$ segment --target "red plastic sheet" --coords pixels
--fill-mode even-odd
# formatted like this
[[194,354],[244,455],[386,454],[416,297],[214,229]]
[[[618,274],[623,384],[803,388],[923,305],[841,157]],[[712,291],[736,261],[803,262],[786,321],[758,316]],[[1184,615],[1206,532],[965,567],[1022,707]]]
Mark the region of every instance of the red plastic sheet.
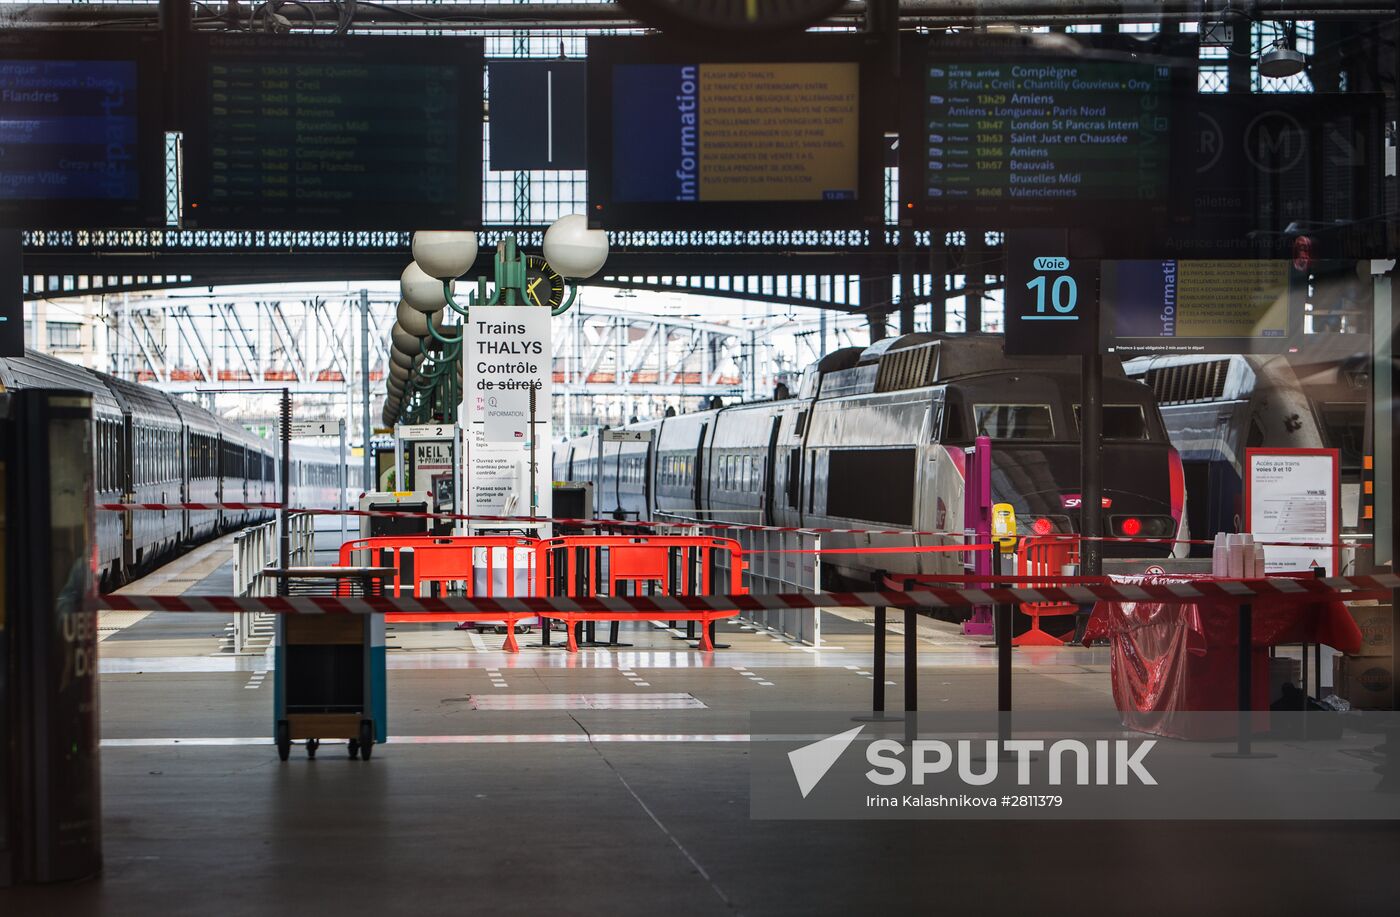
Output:
[[[1238,603],[1204,600],[1191,604],[1097,602],[1083,640],[1108,639],[1111,644],[1111,675],[1114,698],[1126,727],[1145,732],[1187,739],[1229,738],[1233,733],[1214,731],[1229,727],[1225,720],[1176,715],[1200,711],[1230,711],[1238,709]],[[1269,666],[1266,648],[1277,644],[1322,643],[1348,653],[1360,649],[1361,633],[1342,603],[1269,598],[1257,600],[1252,607],[1251,672],[1252,710],[1268,710]],[[1176,576],[1150,576],[1114,579],[1134,583],[1185,582],[1206,577]]]

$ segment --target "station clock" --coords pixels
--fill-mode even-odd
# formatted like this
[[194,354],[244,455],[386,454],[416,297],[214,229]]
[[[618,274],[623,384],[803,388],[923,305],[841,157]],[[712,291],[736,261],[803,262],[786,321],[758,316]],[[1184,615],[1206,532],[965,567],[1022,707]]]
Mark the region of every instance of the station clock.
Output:
[[620,0],[621,5],[644,22],[674,34],[693,33],[697,30],[731,37],[744,33],[771,33],[803,30],[826,19],[844,6],[847,0]]
[[548,306],[552,309],[557,309],[563,303],[566,291],[564,278],[543,258],[535,255],[525,256],[525,271],[524,294],[528,304],[538,306]]

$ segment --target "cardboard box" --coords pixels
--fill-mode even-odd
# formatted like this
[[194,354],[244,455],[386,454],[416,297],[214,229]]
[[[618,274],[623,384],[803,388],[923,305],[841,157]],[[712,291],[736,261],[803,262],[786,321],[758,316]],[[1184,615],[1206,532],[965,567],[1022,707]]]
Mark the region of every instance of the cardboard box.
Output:
[[1391,706],[1394,671],[1389,657],[1337,656],[1334,660],[1334,689],[1337,695],[1347,700],[1353,708],[1365,710],[1390,710]]
[[1391,656],[1394,638],[1392,623],[1392,606],[1388,604],[1379,604],[1369,605],[1353,604],[1348,606],[1348,610],[1362,632],[1363,639],[1362,648],[1355,655],[1360,657]]

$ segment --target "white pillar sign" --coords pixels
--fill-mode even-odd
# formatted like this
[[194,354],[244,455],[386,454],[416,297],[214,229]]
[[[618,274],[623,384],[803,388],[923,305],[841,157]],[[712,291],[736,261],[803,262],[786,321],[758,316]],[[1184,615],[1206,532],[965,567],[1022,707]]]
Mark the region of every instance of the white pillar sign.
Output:
[[1246,450],[1245,489],[1246,507],[1245,530],[1253,534],[1256,542],[1265,543],[1266,573],[1302,571],[1321,566],[1331,576],[1339,575],[1340,548],[1336,546],[1340,531],[1340,509],[1338,479],[1338,451],[1334,449],[1250,449]]
[[471,385],[466,393],[472,423],[482,421],[484,439],[488,442],[525,442],[529,436],[529,394],[532,387],[536,394],[536,420],[548,418],[552,389],[551,316],[548,309],[529,306],[472,306],[466,325],[465,345],[466,373]]
[[[465,486],[467,492],[466,511],[474,515],[513,516],[549,516],[552,511],[552,467],[551,436],[552,357],[550,309],[534,306],[471,306],[464,337],[464,407],[467,420]],[[529,404],[531,387],[535,392],[535,409],[532,426]],[[532,501],[530,487],[532,458],[535,488]]]

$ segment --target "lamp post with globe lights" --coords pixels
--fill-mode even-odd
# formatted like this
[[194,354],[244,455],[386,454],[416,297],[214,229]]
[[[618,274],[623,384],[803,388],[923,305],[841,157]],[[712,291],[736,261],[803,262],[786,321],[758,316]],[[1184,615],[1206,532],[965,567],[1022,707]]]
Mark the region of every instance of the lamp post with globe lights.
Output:
[[[412,245],[414,261],[405,268],[400,279],[402,299],[391,335],[393,342],[387,419],[423,422],[440,416],[443,421],[455,421],[463,390],[461,355],[463,333],[459,325],[447,326],[443,318],[449,308],[465,321],[472,305],[550,306],[552,315],[562,315],[576,302],[578,281],[597,274],[608,256],[608,242],[604,231],[588,229],[585,216],[569,214],[547,228],[543,241],[544,260],[524,255],[511,235],[501,240],[495,251],[492,289],[485,277],[479,277],[464,306],[456,299],[456,281],[472,269],[480,250],[476,233],[469,231],[421,231],[414,234]],[[391,371],[396,365],[408,371],[403,379]],[[546,300],[541,289],[548,282],[551,296]],[[394,417],[389,417],[389,405],[395,406]]]

